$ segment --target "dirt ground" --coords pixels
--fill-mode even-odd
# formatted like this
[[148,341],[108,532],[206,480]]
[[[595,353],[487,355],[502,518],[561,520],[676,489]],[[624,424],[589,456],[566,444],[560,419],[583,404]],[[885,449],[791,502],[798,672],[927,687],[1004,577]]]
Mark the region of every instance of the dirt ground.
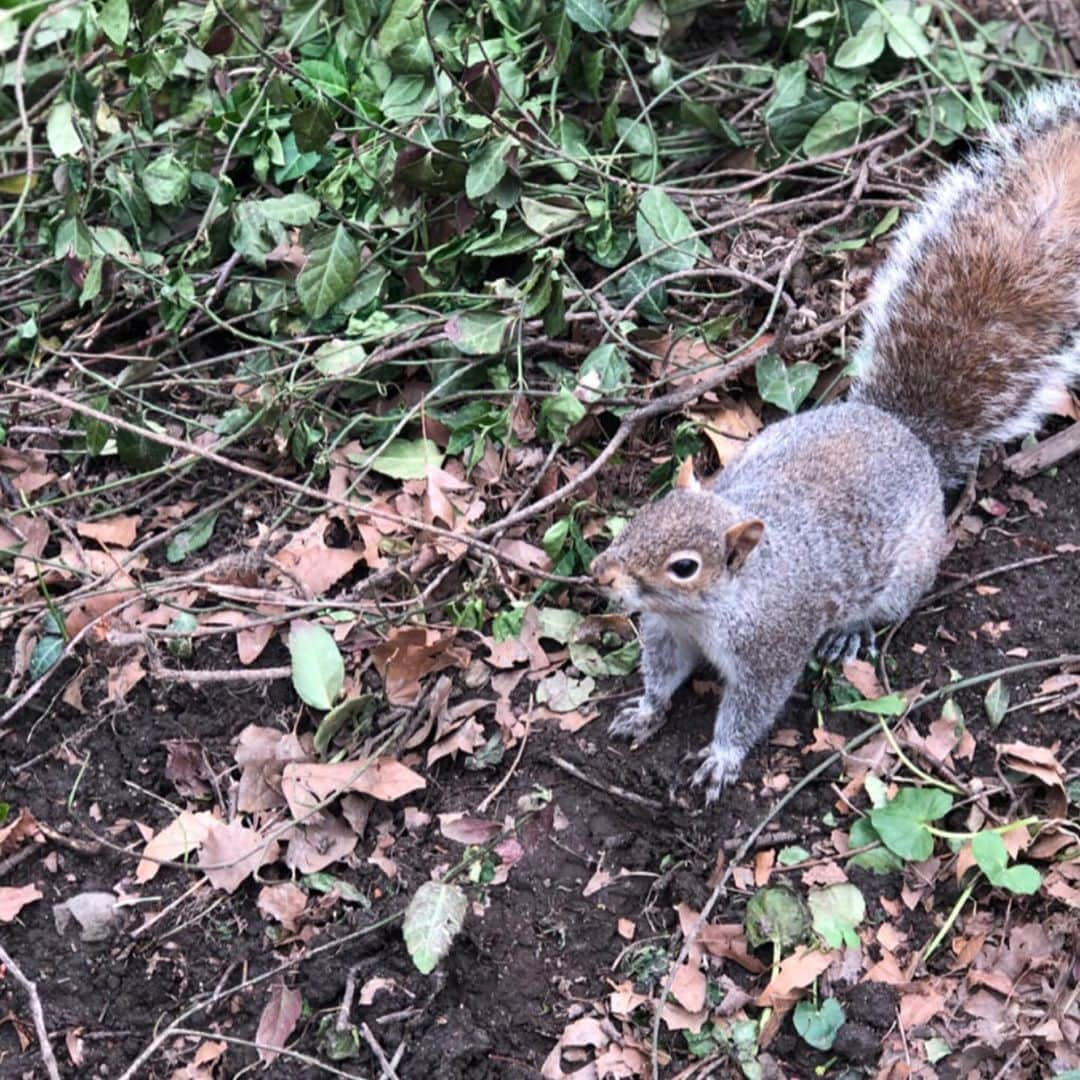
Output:
[[[379,986],[372,1000],[352,1005],[352,1023],[365,1023],[389,1056],[403,1043],[397,1076],[448,1080],[535,1076],[568,1023],[623,979],[620,919],[633,922],[637,940],[666,948],[680,902],[700,910],[717,860],[768,812],[782,789],[821,759],[813,744],[815,674],[810,672],[776,729],[797,732],[757,748],[740,782],[709,810],[685,786],[684,754],[701,746],[709,731],[709,697],[682,691],[669,726],[649,747],[633,752],[608,740],[602,717],[575,733],[536,729],[487,815],[498,822],[530,794],[545,789],[552,797],[518,834],[523,851],[504,883],[474,888],[464,932],[434,976],[418,975],[404,951],[398,923],[368,933],[370,925],[396,912],[436,865],[453,863],[461,849],[440,836],[437,815],[476,809],[511,766],[511,754],[494,770],[473,773],[446,759],[431,770],[427,790],[375,809],[357,853],[335,871],[362,894],[363,902],[331,901],[294,934],[262,915],[254,900],[262,887],[288,875],[280,865],[267,868],[231,895],[207,889],[200,874],[166,867],[148,886],[137,888],[132,876],[143,837],[135,822],[160,829],[184,800],[166,774],[167,745],[174,739],[199,747],[222,785],[234,763],[232,742],[246,725],[308,726],[286,681],[242,687],[143,682],[123,707],[93,725],[58,701],[42,715],[30,709],[3,735],[4,799],[50,827],[53,837],[8,869],[5,885],[36,885],[44,896],[3,929],[3,946],[37,985],[55,1046],[80,1041],[81,1068],[60,1053],[66,1076],[121,1076],[167,1022],[204,995],[295,962],[285,974],[306,1005],[293,1049],[318,1057],[318,1023],[340,1007],[347,983]],[[893,688],[981,673],[1028,659],[1078,651],[1080,579],[1080,457],[1017,490],[993,467],[972,515],[982,530],[946,561],[939,587],[969,583],[917,612],[887,645]],[[886,1038],[896,1030],[895,989],[860,983],[848,997],[848,1023],[830,1056],[807,1051],[787,1022],[770,1048],[783,1076],[808,1076],[828,1058],[828,1075],[872,1075]],[[138,1075],[199,1077],[192,1051],[204,1039],[252,1039],[271,980],[256,981],[181,1024]],[[958,695],[978,750],[969,768],[978,776],[993,771],[992,743],[1012,740],[1059,747],[1066,763],[1078,744],[1077,706],[1043,714],[1020,707],[990,733],[978,689]],[[811,850],[831,832],[824,817],[838,814],[834,772],[800,794],[768,827],[759,847],[795,842]],[[0,998],[0,1077],[43,1076],[23,992],[8,978]],[[57,931],[52,905],[91,889],[123,896],[123,928],[94,945]],[[887,917],[881,903],[898,900],[904,879],[851,872],[867,898],[871,925]],[[935,925],[924,909],[902,907],[895,927],[918,944],[932,935]],[[219,1075],[242,1076],[256,1060],[251,1047],[231,1044]],[[735,886],[721,902],[713,920],[740,921],[747,891]],[[1013,704],[1025,702],[1049,671],[1034,671],[1009,682]],[[340,1075],[380,1075],[372,1050],[364,1044]],[[264,1075],[283,1077],[326,1075],[296,1060],[279,1059]],[[1017,1049],[1011,1042],[990,1052],[975,1075],[993,1075]],[[989,578],[978,591],[969,577],[1046,554],[1057,557]],[[852,735],[864,722],[850,714],[824,714],[827,729]],[[394,876],[365,856],[385,836]],[[1040,1075],[1037,1052],[1015,1060],[1013,1075]],[[617,879],[588,896],[584,887],[601,867]],[[199,667],[233,663],[200,647]],[[738,1075],[734,1066],[718,1059],[709,1075]],[[601,687],[606,694],[621,695],[637,678]],[[283,664],[285,651],[271,647],[261,663]],[[678,1037],[664,1033],[663,1042],[686,1053]],[[943,1063],[940,1076],[961,1075]]]

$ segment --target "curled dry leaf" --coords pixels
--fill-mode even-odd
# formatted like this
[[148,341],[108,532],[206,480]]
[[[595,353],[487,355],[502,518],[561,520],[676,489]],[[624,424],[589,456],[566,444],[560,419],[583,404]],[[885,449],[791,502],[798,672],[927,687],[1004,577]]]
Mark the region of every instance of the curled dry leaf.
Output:
[[116,926],[118,915],[118,898],[110,892],[90,891],[79,894],[53,907],[54,921],[59,934],[64,935],[73,920],[79,924],[81,941],[88,943],[106,941],[111,937]]
[[28,810],[22,809],[14,819],[0,830],[0,855],[7,855],[16,850],[28,841],[43,843],[44,837],[37,821]]
[[328,764],[308,762],[302,763],[292,762],[286,765],[282,777],[282,789],[293,817],[298,820],[335,795],[351,791],[369,795],[381,801],[393,801],[411,792],[426,787],[426,782],[420,775],[394,759],[386,757]]
[[205,871],[208,879],[214,887],[232,893],[259,867],[277,860],[280,846],[276,840],[268,841],[259,831],[237,822],[225,823],[216,820],[210,827],[201,846],[199,864]]
[[502,832],[502,824],[458,812],[439,814],[440,832],[447,838],[463,844],[481,845],[487,843]]
[[15,919],[24,907],[42,898],[42,892],[33,884],[19,887],[5,886],[0,886],[0,923],[8,923]]
[[444,738],[430,747],[427,753],[427,763],[429,767],[442,758],[448,756],[456,756],[460,752],[471,754],[485,742],[484,726],[476,719],[467,719],[459,727]]

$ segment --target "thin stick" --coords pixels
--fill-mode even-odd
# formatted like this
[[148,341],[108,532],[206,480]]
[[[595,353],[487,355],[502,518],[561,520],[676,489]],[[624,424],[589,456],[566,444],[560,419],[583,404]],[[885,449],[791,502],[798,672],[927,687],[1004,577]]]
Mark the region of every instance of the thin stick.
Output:
[[27,994],[31,1013],[38,1039],[40,1051],[46,1070],[51,1080],[60,1080],[58,1065],[48,1037],[43,1010],[35,983],[28,978],[4,948],[0,944],[0,961],[11,973]]
[[477,806],[477,814],[484,814],[490,802],[494,800],[505,787],[516,771],[522,757],[531,729],[531,721],[526,719],[526,727],[519,745],[518,751],[512,764],[502,779]]

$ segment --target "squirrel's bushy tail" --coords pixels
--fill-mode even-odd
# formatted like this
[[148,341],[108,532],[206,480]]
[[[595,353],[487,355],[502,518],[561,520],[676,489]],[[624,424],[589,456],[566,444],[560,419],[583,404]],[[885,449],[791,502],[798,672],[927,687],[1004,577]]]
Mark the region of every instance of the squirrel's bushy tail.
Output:
[[1059,84],[1030,94],[1006,124],[994,130],[985,149],[962,165],[951,169],[929,189],[923,209],[903,226],[872,284],[851,398],[881,407],[905,423],[931,450],[946,487],[964,481],[984,445],[1017,437],[1036,429],[1064,387],[1080,378],[1080,84]]

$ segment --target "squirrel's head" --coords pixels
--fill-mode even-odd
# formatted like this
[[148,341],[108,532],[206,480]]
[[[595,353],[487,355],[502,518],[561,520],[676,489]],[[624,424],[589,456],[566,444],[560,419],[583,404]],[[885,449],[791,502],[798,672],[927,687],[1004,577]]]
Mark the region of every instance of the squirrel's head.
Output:
[[598,585],[629,609],[666,614],[703,612],[717,595],[730,585],[760,541],[765,527],[763,521],[740,512],[714,493],[700,489],[688,458],[679,472],[674,490],[660,501],[640,510],[609,548],[592,561],[591,572]]

